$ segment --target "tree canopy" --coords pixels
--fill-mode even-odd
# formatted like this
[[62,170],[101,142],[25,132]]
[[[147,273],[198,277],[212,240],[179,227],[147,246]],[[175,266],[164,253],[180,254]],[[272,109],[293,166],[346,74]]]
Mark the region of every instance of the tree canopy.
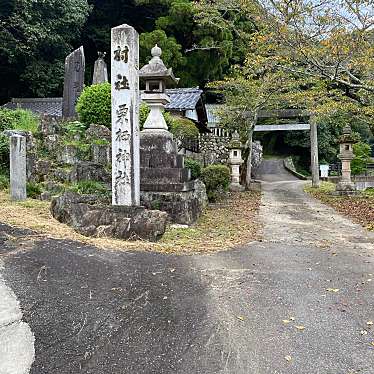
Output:
[[72,45],[76,40],[87,18],[90,8],[86,0],[67,0],[63,1],[55,0],[34,1],[24,0],[3,0],[0,4],[0,78],[2,83],[0,89],[0,101],[13,96],[23,96],[34,95],[39,96],[55,94],[61,95],[62,89],[62,81],[65,57],[71,51]]

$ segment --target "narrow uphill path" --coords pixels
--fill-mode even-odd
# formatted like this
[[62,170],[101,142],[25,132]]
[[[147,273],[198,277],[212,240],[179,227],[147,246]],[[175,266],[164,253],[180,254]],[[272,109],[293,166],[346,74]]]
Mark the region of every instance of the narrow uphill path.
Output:
[[208,255],[180,256],[141,252],[125,252],[105,251],[73,242],[40,238],[30,241],[30,234],[16,231],[0,224],[0,236],[9,238],[0,247],[0,254],[5,264],[4,277],[21,302],[25,318],[35,335],[36,355],[31,374],[74,373],[179,373],[224,374],[372,374],[374,365],[374,329],[370,322],[374,320],[374,236],[308,196],[302,191],[303,183],[286,173],[279,161],[268,160],[262,165],[260,177],[263,181],[264,195],[260,215],[263,224],[264,240],[234,250]]

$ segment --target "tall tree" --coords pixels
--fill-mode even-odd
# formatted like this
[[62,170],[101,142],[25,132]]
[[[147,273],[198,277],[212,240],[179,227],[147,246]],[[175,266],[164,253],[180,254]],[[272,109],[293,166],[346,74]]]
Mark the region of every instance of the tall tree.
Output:
[[34,1],[24,0],[1,0],[0,5],[0,78],[2,83],[0,89],[0,100],[4,101],[10,97],[20,95],[24,96],[31,95],[41,96],[48,95],[61,95],[63,82],[64,58],[71,50],[73,42],[80,32],[89,13],[90,8],[86,0],[67,0],[63,1],[55,0]]

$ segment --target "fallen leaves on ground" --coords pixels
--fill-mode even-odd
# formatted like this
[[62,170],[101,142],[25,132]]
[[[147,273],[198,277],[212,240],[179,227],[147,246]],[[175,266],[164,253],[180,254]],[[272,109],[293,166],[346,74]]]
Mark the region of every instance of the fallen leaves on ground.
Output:
[[362,194],[354,196],[333,196],[322,184],[321,188],[306,188],[305,190],[314,197],[333,208],[340,213],[349,217],[369,230],[374,231],[374,196]]
[[169,228],[162,239],[156,243],[144,241],[130,241],[107,238],[87,238],[77,233],[70,227],[55,220],[51,215],[49,202],[28,199],[24,202],[11,202],[8,193],[0,191],[0,215],[2,223],[33,230],[47,237],[58,239],[70,239],[106,249],[135,250],[152,250],[160,252],[179,253],[209,252],[228,249],[256,240],[260,238],[260,225],[257,217],[261,199],[261,193],[248,191],[230,194],[228,198],[221,203],[208,206],[196,224],[188,228]]

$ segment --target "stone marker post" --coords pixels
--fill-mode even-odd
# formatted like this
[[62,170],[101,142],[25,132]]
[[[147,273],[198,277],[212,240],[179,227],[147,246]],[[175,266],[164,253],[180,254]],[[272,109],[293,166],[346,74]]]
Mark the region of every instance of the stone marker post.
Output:
[[98,52],[98,58],[95,62],[94,67],[93,79],[92,84],[97,84],[109,82],[108,81],[107,65],[104,59],[106,55],[106,53]]
[[139,35],[133,27],[124,24],[111,29],[111,57],[112,117],[112,205],[133,206],[140,205],[140,172],[139,127],[139,76],[138,72],[139,68]]
[[10,138],[10,191],[11,199],[16,201],[25,200],[27,196],[26,195],[26,137],[19,135],[11,135]]
[[75,107],[78,99],[84,87],[85,61],[83,46],[78,49],[74,51],[66,57],[65,64],[65,72],[64,85],[63,100],[62,115],[66,118],[75,117],[76,115]]

